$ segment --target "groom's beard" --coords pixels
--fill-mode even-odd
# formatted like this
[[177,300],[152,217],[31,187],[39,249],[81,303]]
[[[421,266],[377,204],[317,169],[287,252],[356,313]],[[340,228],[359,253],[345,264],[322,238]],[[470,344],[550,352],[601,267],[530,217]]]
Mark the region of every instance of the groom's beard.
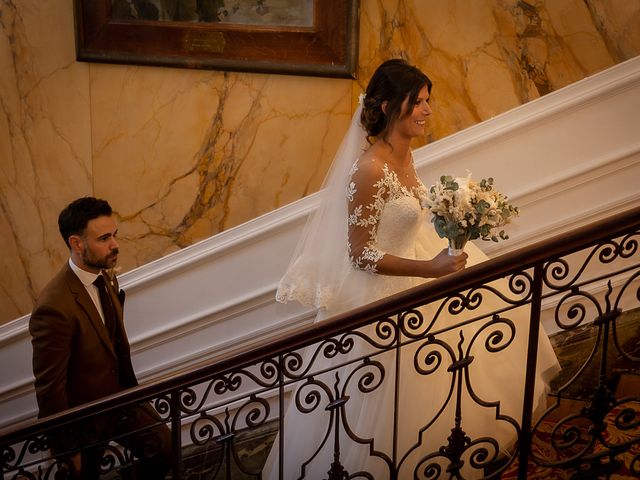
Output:
[[117,263],[119,251],[117,247],[111,250],[111,252],[105,256],[101,257],[95,254],[88,245],[86,242],[84,245],[85,247],[82,254],[82,261],[86,266],[98,269],[107,269],[115,267]]

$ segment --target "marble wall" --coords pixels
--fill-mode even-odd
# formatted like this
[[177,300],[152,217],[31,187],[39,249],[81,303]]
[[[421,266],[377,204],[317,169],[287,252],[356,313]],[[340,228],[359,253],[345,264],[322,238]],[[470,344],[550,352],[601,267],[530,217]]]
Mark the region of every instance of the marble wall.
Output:
[[59,210],[79,195],[94,195],[109,199],[119,218],[123,269],[129,270],[317,191],[348,123],[356,97],[381,59],[402,55],[428,72],[436,85],[431,99],[434,110],[424,143],[437,140],[640,54],[640,0],[361,0],[358,80],[80,63],[75,61],[72,0],[0,0],[0,269],[0,324],[30,312],[35,296],[68,256],[55,224]]

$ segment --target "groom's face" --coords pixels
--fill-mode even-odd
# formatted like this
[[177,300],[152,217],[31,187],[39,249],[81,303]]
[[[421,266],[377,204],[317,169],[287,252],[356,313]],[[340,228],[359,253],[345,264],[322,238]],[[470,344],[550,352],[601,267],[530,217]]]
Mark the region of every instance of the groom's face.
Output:
[[102,269],[114,268],[117,263],[119,251],[119,245],[116,239],[117,231],[116,221],[110,216],[101,216],[88,221],[87,226],[82,235],[71,237],[72,247],[77,254],[76,259],[81,261],[79,267],[97,274]]

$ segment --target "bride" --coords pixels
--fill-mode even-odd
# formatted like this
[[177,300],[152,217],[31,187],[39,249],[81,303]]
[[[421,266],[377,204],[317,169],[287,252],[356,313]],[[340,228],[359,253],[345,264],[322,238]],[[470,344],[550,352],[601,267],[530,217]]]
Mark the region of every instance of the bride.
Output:
[[[297,383],[285,408],[284,429],[274,443],[263,471],[263,479],[327,478],[329,469],[344,470],[353,478],[387,479],[448,478],[459,473],[462,478],[483,478],[485,473],[479,447],[488,448],[490,460],[511,452],[522,413],[527,337],[526,306],[507,311],[504,315],[518,327],[515,332],[503,329],[502,346],[492,351],[484,346],[490,333],[476,323],[446,330],[452,324],[464,321],[463,314],[450,319],[439,314],[437,302],[419,308],[424,336],[396,353],[393,348],[383,352],[379,347],[384,339],[375,324],[363,330],[367,337],[354,336],[352,348],[336,358],[324,358],[324,350],[308,347],[301,356],[304,372],[318,371],[310,381]],[[318,308],[317,321],[407,289],[488,259],[475,245],[467,244],[466,253],[453,257],[447,253],[446,242],[438,237],[423,206],[427,190],[416,173],[410,146],[412,139],[424,135],[425,123],[432,112],[429,102],[432,83],[423,72],[399,58],[382,63],[372,76],[321,191],[321,203],[306,226],[291,263],[277,290],[278,302],[295,301]],[[541,331],[534,407],[543,407],[547,382],[559,367],[547,336]],[[486,337],[476,341],[469,363],[466,383],[448,367],[461,359],[454,356],[483,333]],[[467,440],[459,456],[449,456],[439,449],[456,442],[452,432],[456,417]],[[467,320],[505,306],[485,297],[480,308],[467,308]],[[358,384],[352,377],[359,373],[361,378],[375,378],[372,384]],[[355,359],[350,366],[327,372],[332,365]],[[508,291],[504,280],[492,282],[493,287]],[[410,340],[406,325],[400,330],[403,341]],[[381,322],[408,322],[402,315]],[[491,328],[501,328],[510,322],[496,321]],[[427,327],[438,334],[429,338],[424,332]],[[439,354],[442,361],[429,365],[426,359],[434,360]],[[478,403],[478,398],[485,402],[499,402],[499,406]],[[491,323],[490,313],[482,322]],[[324,403],[314,401],[324,395]]]

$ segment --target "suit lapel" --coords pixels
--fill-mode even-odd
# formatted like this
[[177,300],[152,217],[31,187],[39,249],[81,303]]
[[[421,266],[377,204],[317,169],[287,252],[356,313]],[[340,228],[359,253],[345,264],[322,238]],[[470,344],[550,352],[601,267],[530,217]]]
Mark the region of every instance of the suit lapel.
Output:
[[86,312],[88,320],[94,328],[103,343],[115,358],[116,354],[106,328],[94,304],[85,287],[77,276],[67,264],[65,275],[67,282],[71,291],[80,307]]

